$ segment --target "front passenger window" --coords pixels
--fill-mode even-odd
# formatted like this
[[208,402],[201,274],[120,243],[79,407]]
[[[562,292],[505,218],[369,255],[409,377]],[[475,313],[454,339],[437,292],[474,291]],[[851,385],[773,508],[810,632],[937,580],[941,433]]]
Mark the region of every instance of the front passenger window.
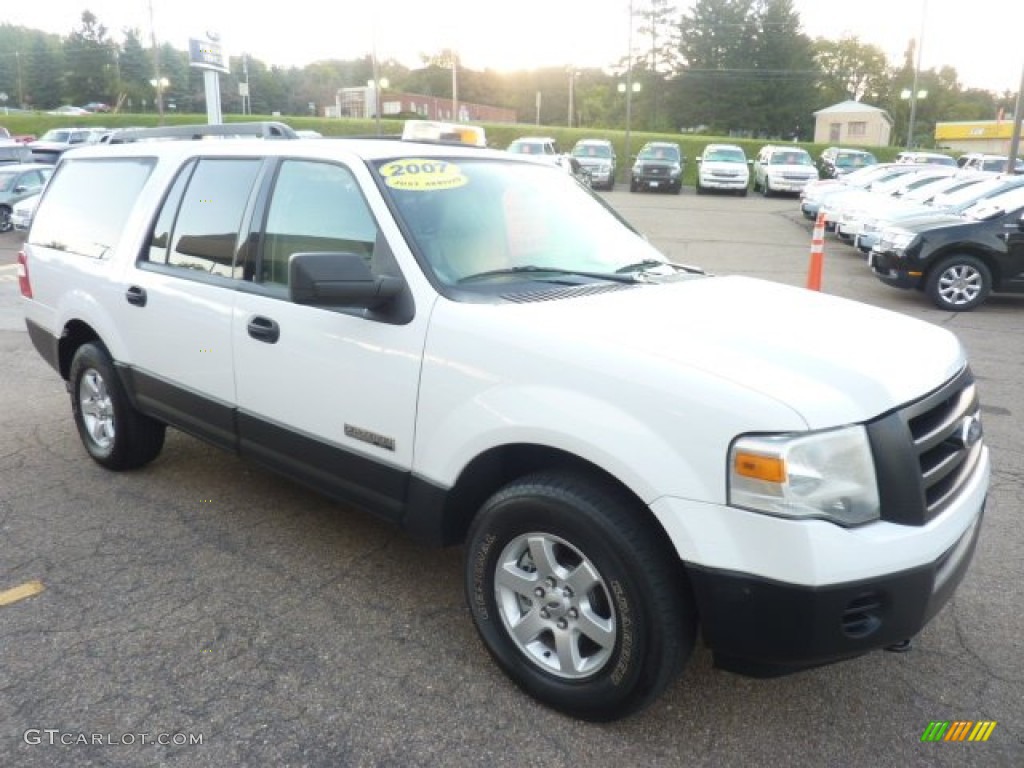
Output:
[[283,285],[288,284],[288,263],[292,254],[303,252],[344,252],[360,254],[369,263],[377,234],[377,226],[359,187],[350,170],[342,166],[323,162],[299,160],[288,160],[282,163],[274,187],[265,225],[260,271],[262,282]]

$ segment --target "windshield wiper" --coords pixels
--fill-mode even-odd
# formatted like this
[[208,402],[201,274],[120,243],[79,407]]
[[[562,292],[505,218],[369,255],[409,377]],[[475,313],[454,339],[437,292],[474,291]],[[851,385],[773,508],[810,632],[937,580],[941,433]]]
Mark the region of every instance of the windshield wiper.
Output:
[[654,269],[660,267],[667,267],[679,271],[694,274],[705,274],[704,270],[699,268],[656,259],[648,259],[641,261],[626,265],[617,269],[615,274],[621,274],[645,271],[649,269]]
[[459,279],[456,283],[461,284],[497,276],[531,274],[548,274],[564,276],[579,276],[624,283],[634,283],[639,282],[638,276],[613,273],[597,272],[549,267],[545,267],[537,265],[525,265],[506,268],[490,270],[469,275]]

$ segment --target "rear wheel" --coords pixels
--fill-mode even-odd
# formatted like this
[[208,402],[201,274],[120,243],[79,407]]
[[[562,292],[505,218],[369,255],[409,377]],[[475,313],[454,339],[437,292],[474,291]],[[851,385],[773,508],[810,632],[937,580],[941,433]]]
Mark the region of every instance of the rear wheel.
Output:
[[73,416],[84,447],[91,457],[100,464],[112,470],[134,469],[149,463],[161,452],[165,436],[165,425],[135,410],[128,399],[108,353],[100,343],[89,343],[79,347],[73,358],[69,375]]
[[695,617],[681,568],[675,555],[631,499],[610,483],[576,474],[540,473],[512,482],[486,502],[470,529],[465,558],[465,582],[470,610],[484,644],[504,672],[525,691],[555,709],[586,720],[605,721],[620,718],[649,704],[674,680],[694,647]]
[[943,260],[929,273],[925,287],[926,293],[936,306],[941,309],[953,311],[967,311],[973,309],[983,303],[991,292],[992,282],[990,269],[980,259],[969,255],[954,255]]

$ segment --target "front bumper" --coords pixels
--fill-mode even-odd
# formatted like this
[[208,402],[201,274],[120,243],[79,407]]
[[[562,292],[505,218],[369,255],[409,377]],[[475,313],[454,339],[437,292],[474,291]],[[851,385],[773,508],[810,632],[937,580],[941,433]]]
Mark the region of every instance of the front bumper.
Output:
[[868,265],[873,274],[883,282],[894,287],[905,289],[915,289],[919,288],[923,279],[921,275],[908,273],[902,265],[898,256],[891,251],[872,248],[868,254]]
[[747,189],[749,185],[749,179],[724,177],[709,176],[700,178],[701,186],[707,189],[728,190],[740,190]]
[[983,508],[962,536],[936,560],[909,570],[854,582],[815,587],[783,583],[745,574],[691,566],[688,571],[701,619],[704,640],[713,652],[716,667],[755,677],[777,676],[858,656],[908,639],[917,634],[948,601],[966,573],[974,553],[983,515]]

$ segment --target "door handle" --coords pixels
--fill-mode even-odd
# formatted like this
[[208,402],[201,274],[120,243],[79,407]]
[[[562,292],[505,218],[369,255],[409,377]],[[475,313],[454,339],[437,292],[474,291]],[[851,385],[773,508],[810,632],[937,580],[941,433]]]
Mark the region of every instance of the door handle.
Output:
[[276,343],[280,336],[280,327],[276,322],[269,318],[261,316],[255,316],[249,320],[247,327],[248,333],[254,339],[267,343]]
[[125,296],[128,303],[141,307],[145,306],[147,302],[147,295],[145,289],[139,286],[132,285],[126,291]]

